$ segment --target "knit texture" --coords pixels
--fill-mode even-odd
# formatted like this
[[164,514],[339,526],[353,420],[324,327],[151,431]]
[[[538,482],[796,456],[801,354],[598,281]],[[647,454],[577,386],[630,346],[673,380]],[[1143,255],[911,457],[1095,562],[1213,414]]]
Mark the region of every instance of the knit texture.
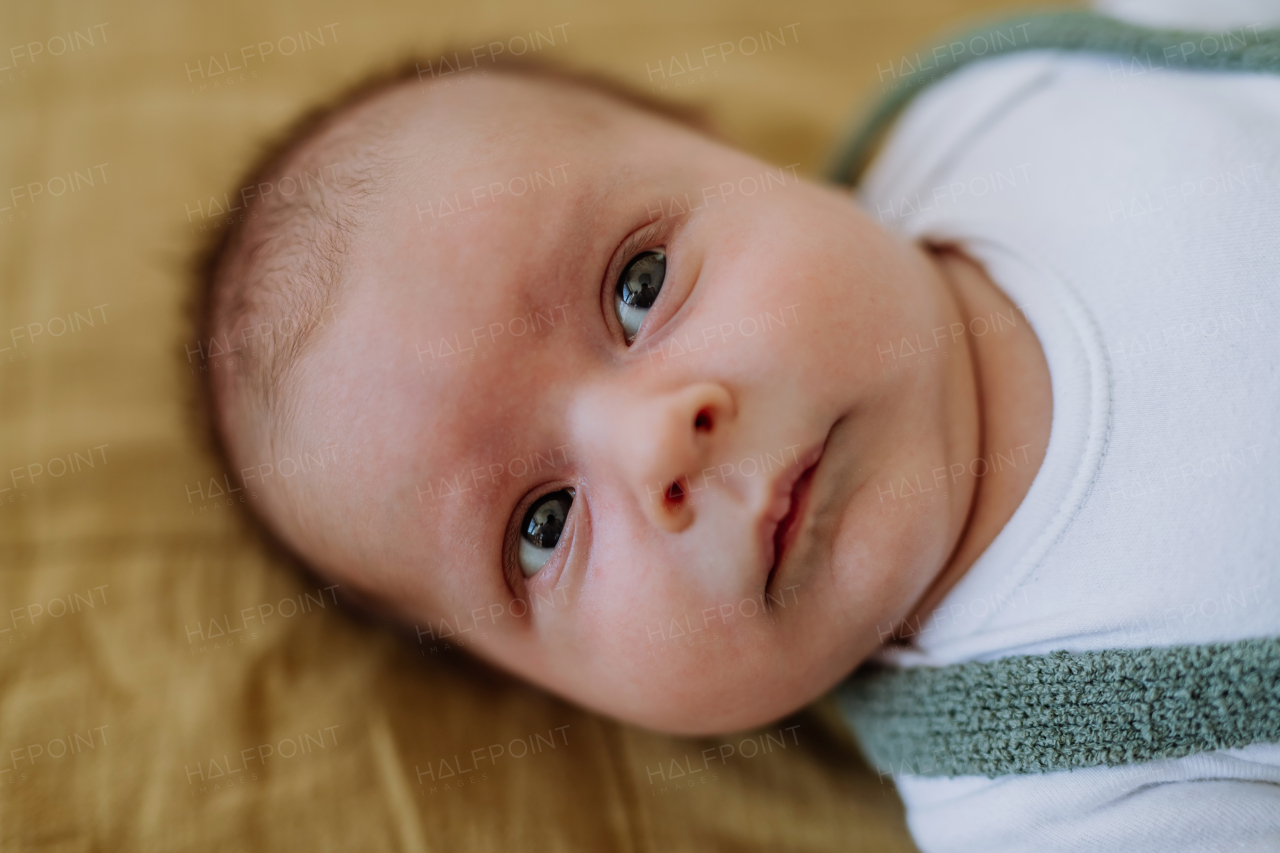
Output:
[[931,48],[915,52],[914,60],[905,56],[898,65],[909,70],[894,77],[894,88],[856,121],[829,169],[829,179],[842,184],[855,185],[869,161],[881,136],[901,109],[924,88],[972,62],[1025,50],[1054,49],[1104,54],[1142,63],[1143,67],[1202,69],[1256,72],[1280,72],[1280,29],[1263,30],[1244,28],[1217,33],[1144,27],[1083,10],[1029,15],[999,20],[941,41]]
[[865,666],[837,688],[837,698],[867,757],[883,773],[941,776],[1034,773],[1102,765],[1115,766],[1280,740],[1280,638],[1260,638],[1231,643],[1011,657],[992,662],[898,669]]

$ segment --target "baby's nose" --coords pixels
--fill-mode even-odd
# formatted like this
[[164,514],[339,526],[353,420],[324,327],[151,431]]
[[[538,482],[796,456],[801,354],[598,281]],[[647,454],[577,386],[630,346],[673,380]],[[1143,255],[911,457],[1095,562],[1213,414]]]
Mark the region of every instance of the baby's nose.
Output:
[[619,460],[623,474],[646,515],[662,530],[678,533],[693,524],[695,512],[691,483],[706,468],[712,465],[717,446],[722,445],[727,428],[736,415],[735,400],[725,387],[715,382],[700,382],[636,399],[629,405],[622,405],[609,417],[615,459]]

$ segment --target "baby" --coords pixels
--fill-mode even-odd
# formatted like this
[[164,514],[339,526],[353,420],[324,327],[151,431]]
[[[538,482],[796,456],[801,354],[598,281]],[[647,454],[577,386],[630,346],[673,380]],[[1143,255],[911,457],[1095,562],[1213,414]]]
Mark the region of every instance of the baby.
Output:
[[[1130,86],[1104,58],[1031,51],[976,63],[918,97],[887,139],[858,198],[743,154],[688,118],[584,77],[494,63],[445,85],[416,73],[377,82],[305,121],[245,185],[245,211],[211,256],[201,338],[227,344],[207,372],[215,420],[230,467],[252,488],[265,523],[313,567],[418,625],[449,625],[480,656],[579,704],[642,726],[693,736],[770,723],[827,693],[870,655],[892,666],[939,666],[1022,655],[1229,641],[1280,633],[1270,589],[1277,549],[1277,409],[1274,262],[1280,78],[1172,70]],[[1261,744],[1129,766],[1025,775],[937,774],[918,766],[881,768],[898,776],[914,834],[924,849],[1169,849],[1203,813],[1187,806],[1226,796],[1244,816],[1212,837],[1234,841],[1280,832],[1280,749]],[[259,476],[268,462],[321,449],[338,461],[294,478]],[[1208,191],[1208,177],[1237,190],[1229,200]]]
[[[367,92],[323,120],[250,183],[261,190],[218,256],[208,308],[209,337],[249,348],[210,373],[218,422],[232,470],[243,472],[270,527],[327,577],[388,601],[406,620],[482,626],[472,649],[493,662],[593,709],[649,727],[688,734],[730,731],[769,722],[819,698],[882,642],[877,626],[900,623],[932,604],[990,542],[1024,496],[1047,444],[1051,405],[1048,373],[1033,331],[1020,320],[982,337],[966,333],[975,317],[1016,316],[1013,305],[979,268],[953,253],[935,252],[891,235],[841,193],[763,163],[674,118],[565,75],[495,68],[448,87],[431,88],[414,77]],[[883,494],[904,478],[1017,445],[1019,465],[944,478],[941,499],[912,511],[885,513]],[[941,358],[907,369],[886,371],[883,351],[903,337],[936,329]],[[299,457],[328,445],[339,462],[294,478],[253,476],[260,461]],[[703,643],[670,639],[677,629],[705,633]]]

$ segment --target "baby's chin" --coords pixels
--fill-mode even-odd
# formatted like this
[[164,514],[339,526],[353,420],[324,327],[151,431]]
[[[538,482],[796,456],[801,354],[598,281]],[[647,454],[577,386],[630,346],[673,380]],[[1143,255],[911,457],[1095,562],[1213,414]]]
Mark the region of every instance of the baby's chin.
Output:
[[[687,737],[705,737],[756,729],[773,723],[799,711],[818,697],[809,697],[807,693],[792,695],[785,691],[772,690],[767,701],[761,702],[762,690],[757,684],[734,699],[727,698],[710,705],[695,703],[684,707],[670,706],[645,713],[612,713],[603,711],[608,715],[647,729],[666,734]],[[819,691],[818,696],[828,691]]]

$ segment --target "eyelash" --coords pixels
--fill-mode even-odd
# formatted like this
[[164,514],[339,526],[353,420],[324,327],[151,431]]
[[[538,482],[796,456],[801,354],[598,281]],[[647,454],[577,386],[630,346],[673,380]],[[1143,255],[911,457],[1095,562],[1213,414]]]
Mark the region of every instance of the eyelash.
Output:
[[[668,219],[664,218],[648,224],[631,233],[616,250],[605,272],[601,296],[607,312],[612,310],[613,298],[618,279],[626,265],[637,255],[662,243],[669,235]],[[543,489],[530,493],[519,502],[512,514],[508,532],[503,548],[503,566],[507,582],[513,593],[519,597],[521,589],[525,589],[530,579],[525,577],[519,565],[518,551],[521,524],[529,509],[545,496],[561,489],[565,486],[550,484]],[[622,337],[615,317],[608,325]],[[571,507],[571,516],[577,512]],[[556,551],[562,546],[557,542]]]
[[[510,525],[503,549],[503,567],[507,582],[513,593],[519,598],[522,587],[529,582],[520,567],[518,555],[520,528],[525,516],[534,505],[544,497],[565,487],[552,484],[543,489],[528,494],[518,504],[511,517],[514,521]],[[556,551],[560,548],[558,542]]]
[[[663,218],[650,223],[631,234],[620,246],[606,271],[601,295],[605,308],[605,314],[611,329],[618,329],[616,319],[612,314],[613,299],[618,280],[627,264],[639,254],[662,244],[669,236],[669,219]],[[629,347],[633,344],[625,344]]]

